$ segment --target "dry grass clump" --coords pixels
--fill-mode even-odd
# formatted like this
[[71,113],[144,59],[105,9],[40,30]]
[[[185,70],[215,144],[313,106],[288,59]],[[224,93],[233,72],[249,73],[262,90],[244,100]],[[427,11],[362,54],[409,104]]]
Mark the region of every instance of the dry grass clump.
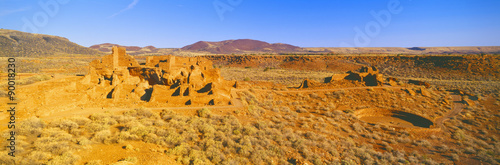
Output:
[[[73,123],[62,120],[47,124],[39,119],[35,118],[30,118],[23,121],[18,125],[16,137],[16,158],[0,156],[0,164],[74,164],[81,158],[75,154],[72,152],[80,148],[74,141],[76,137],[70,133],[72,129],[76,129],[75,123]],[[2,148],[0,152],[5,152],[5,147]],[[6,132],[4,132],[1,138],[8,138],[4,137]]]

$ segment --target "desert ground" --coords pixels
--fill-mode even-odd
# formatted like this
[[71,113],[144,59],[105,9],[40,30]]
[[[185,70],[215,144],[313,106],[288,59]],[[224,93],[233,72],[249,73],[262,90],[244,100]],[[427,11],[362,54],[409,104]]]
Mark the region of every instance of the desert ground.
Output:
[[[500,56],[487,54],[415,55],[379,54],[341,55],[210,55],[198,57],[144,56],[117,55],[113,52],[106,56],[17,57],[17,116],[16,157],[7,156],[8,148],[0,148],[0,164],[251,164],[500,164],[500,158],[500,94]],[[2,111],[0,118],[3,139],[9,138],[6,125],[10,117]],[[2,91],[0,100],[8,102],[7,93]],[[0,65],[5,67],[7,58],[0,57]],[[7,84],[7,77],[2,74],[1,84]],[[3,103],[1,108],[4,112],[8,107]],[[7,147],[7,141],[1,141]]]

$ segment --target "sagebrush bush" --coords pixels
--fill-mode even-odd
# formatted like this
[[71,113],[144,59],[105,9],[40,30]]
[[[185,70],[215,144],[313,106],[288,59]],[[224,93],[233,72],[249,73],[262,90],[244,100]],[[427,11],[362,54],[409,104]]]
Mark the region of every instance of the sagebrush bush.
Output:
[[88,118],[91,119],[93,121],[92,123],[104,125],[112,125],[117,124],[117,122],[112,116],[110,113],[95,113],[97,114],[93,114]]
[[106,140],[110,138],[111,134],[111,131],[109,130],[101,130],[103,131],[96,132],[92,138],[93,141],[102,143]]
[[81,158],[77,155],[75,155],[71,152],[65,152],[65,153],[61,155],[56,157],[48,162],[48,165],[53,165],[70,164],[74,164]]
[[197,111],[197,115],[200,117],[204,117],[205,118],[210,117],[212,113],[209,109],[205,108],[203,108]]
[[37,164],[41,165],[46,163],[52,158],[52,154],[48,152],[38,151],[33,151],[28,155],[26,156],[25,163],[28,164],[32,164],[37,165]]
[[42,132],[43,128],[45,128],[46,124],[38,118],[36,118],[32,117],[25,120],[17,126],[20,128],[15,130],[21,135],[28,136],[38,136],[43,133]]
[[85,163],[85,165],[102,165],[102,163],[103,165],[102,160],[92,160],[90,161]]

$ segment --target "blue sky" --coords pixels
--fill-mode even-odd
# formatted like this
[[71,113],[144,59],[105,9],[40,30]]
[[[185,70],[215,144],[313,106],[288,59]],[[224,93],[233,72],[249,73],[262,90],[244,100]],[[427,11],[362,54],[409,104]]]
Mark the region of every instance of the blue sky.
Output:
[[500,1],[496,0],[349,0],[318,0],[314,1],[296,0],[145,0],[0,0],[0,28],[18,30],[65,37],[78,44],[85,46],[103,43],[113,43],[130,46],[144,46],[151,45],[162,48],[177,48],[199,41],[218,41],[230,39],[254,39],[274,43],[286,43],[303,47],[402,47],[425,46],[500,46]]

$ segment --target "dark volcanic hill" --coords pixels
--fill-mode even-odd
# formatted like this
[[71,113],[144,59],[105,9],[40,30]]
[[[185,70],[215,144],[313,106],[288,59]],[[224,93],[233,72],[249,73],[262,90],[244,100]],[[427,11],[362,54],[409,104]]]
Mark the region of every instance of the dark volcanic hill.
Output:
[[200,41],[190,45],[184,47],[180,49],[190,51],[201,51],[213,53],[218,54],[243,53],[248,52],[269,52],[273,53],[294,52],[303,50],[299,47],[287,44],[278,43],[272,44],[265,42],[256,40],[246,39],[240,39],[236,40],[227,40],[218,42],[214,42]]
[[102,52],[97,51],[77,44],[70,41],[66,38],[62,37],[48,35],[28,33],[14,30],[0,29],[0,57],[36,57],[53,56],[74,54],[89,55],[102,54]]

